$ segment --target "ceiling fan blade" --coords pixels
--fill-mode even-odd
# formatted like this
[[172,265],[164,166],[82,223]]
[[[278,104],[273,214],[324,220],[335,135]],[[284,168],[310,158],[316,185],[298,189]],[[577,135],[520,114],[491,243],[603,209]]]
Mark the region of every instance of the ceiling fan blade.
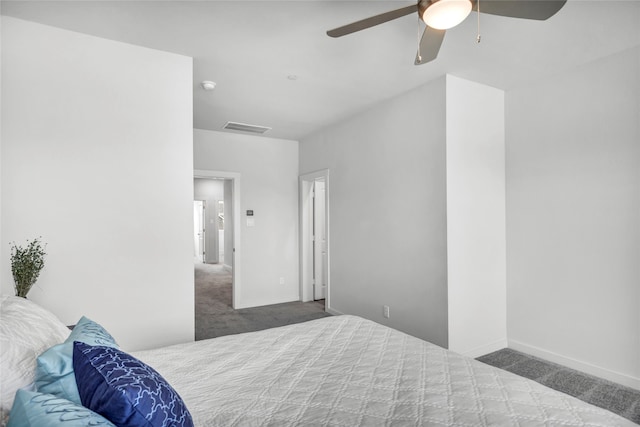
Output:
[[[546,20],[558,12],[565,4],[567,0],[480,0],[480,12],[489,14],[502,16],[536,20]],[[478,11],[478,0],[473,0],[473,10]]]
[[445,35],[446,30],[439,30],[427,26],[422,36],[419,47],[418,53],[416,54],[415,65],[421,65],[434,60],[438,54]]
[[391,11],[368,18],[352,23],[327,31],[327,35],[334,37],[339,37],[378,25],[404,16],[413,13],[417,13],[417,5],[412,5],[406,7]]

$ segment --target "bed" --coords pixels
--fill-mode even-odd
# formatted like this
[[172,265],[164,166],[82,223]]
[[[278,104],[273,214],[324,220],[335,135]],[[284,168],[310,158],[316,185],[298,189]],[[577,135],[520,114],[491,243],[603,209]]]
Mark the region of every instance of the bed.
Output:
[[195,426],[506,426],[636,426],[628,420],[532,381],[498,369],[381,325],[355,316],[342,315],[256,332],[229,336],[132,353],[135,358],[154,368],[170,384],[186,405]]

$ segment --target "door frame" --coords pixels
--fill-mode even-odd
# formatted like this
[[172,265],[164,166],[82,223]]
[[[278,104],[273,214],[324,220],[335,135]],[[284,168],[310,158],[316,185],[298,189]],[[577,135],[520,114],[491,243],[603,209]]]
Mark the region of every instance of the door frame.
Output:
[[315,181],[321,177],[325,183],[325,222],[327,253],[327,268],[325,304],[325,311],[331,311],[331,288],[330,284],[331,280],[330,267],[330,208],[329,201],[330,199],[329,170],[327,169],[317,171],[305,174],[299,176],[299,219],[300,241],[299,249],[300,253],[300,301],[305,302],[314,301],[313,284],[313,232],[312,228],[313,212],[313,202],[311,197],[311,193]]
[[241,300],[241,281],[242,275],[241,262],[242,258],[241,245],[241,206],[240,202],[241,198],[241,174],[233,172],[202,170],[194,170],[194,178],[211,179],[221,178],[232,180],[232,193],[233,225],[233,253],[229,255],[233,257],[232,267],[232,308],[243,307]]

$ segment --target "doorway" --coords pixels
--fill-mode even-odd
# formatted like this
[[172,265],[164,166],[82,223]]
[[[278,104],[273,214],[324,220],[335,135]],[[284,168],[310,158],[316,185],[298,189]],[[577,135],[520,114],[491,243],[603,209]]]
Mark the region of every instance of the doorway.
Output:
[[[199,243],[194,240],[194,245],[196,249],[196,260],[203,259],[201,267],[206,274],[214,275],[223,273],[230,277],[230,308],[235,309],[241,307],[241,259],[240,236],[240,173],[194,170],[194,231],[198,229],[199,215],[203,216],[204,229],[203,238],[204,254],[199,258]],[[202,214],[196,214],[196,205],[199,200],[204,200]],[[198,309],[197,292],[196,293],[196,310]]]
[[[225,179],[194,178],[194,205],[197,205],[198,213],[199,238],[203,241],[199,244],[198,255],[203,254],[201,263],[212,264],[221,264],[220,249],[220,240],[221,234],[219,231],[223,224],[222,217],[218,210],[219,203],[223,201],[225,196]],[[202,204],[202,211],[199,209]]]
[[300,299],[304,302],[313,301],[324,302],[325,310],[330,311],[330,290],[329,221],[329,170],[320,171],[300,176],[300,258],[301,262],[300,271],[301,278],[300,283]]

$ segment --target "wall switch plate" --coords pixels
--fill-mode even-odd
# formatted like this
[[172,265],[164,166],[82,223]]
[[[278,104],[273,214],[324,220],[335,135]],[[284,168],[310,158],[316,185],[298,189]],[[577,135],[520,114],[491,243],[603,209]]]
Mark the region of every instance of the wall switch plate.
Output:
[[284,277],[280,277],[279,282],[282,286],[283,285],[285,284],[285,280]]
[[383,307],[383,316],[386,318],[390,318],[390,310],[389,306],[385,305]]

